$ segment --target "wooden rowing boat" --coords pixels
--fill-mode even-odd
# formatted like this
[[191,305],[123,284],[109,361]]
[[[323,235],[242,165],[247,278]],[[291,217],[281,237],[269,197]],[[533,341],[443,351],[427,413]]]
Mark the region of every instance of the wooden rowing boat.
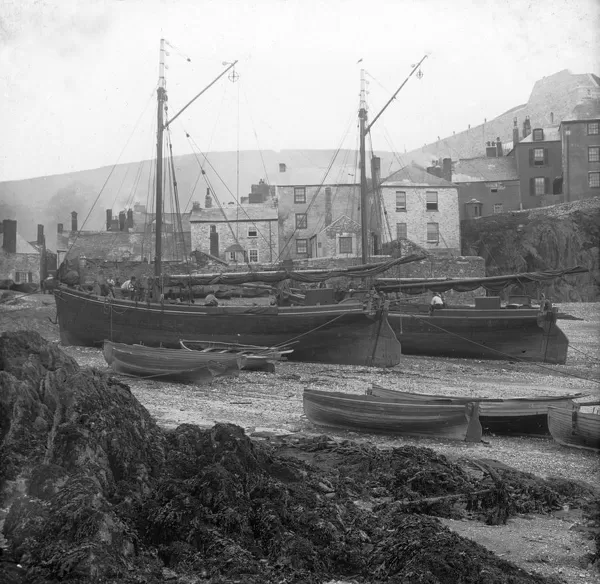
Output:
[[586,413],[579,410],[566,409],[554,407],[548,408],[548,424],[550,432],[554,440],[562,445],[571,447],[596,451],[600,451],[600,415],[595,413]]
[[303,405],[306,416],[315,425],[370,432],[455,439],[472,442],[480,442],[482,430],[479,421],[479,407],[477,403],[455,404],[450,403],[438,404],[400,403],[384,398],[367,395],[357,395],[338,392],[330,392],[306,389],[303,395]]
[[476,401],[480,404],[480,419],[484,432],[502,435],[541,435],[549,433],[548,424],[548,409],[551,405],[571,410],[577,407],[574,399],[584,397],[582,393],[568,395],[508,398],[487,398],[470,396],[466,397],[416,393],[389,389],[373,383],[371,388],[367,390],[367,394],[397,402],[408,403],[439,404],[449,403],[462,404]]
[[213,353],[202,353],[177,349],[172,349],[149,347],[141,345],[129,345],[104,341],[103,352],[106,361],[114,371],[121,374],[152,379],[199,383],[209,382],[215,377],[239,374],[242,359],[240,355]]
[[234,354],[242,356],[242,363],[241,368],[245,370],[261,370],[274,371],[274,367],[271,362],[283,360],[294,351],[289,346],[273,347],[232,343],[218,342],[207,340],[180,340],[179,342],[182,349],[189,351],[199,352],[205,354],[209,353],[214,354]]

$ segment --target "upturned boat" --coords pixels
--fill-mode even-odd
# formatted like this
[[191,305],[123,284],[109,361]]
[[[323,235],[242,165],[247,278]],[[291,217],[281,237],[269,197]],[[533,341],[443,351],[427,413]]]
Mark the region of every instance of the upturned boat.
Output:
[[549,433],[548,420],[548,409],[552,406],[558,407],[565,411],[574,411],[578,406],[574,400],[586,396],[582,393],[553,396],[544,396],[509,398],[488,398],[472,396],[454,396],[419,393],[389,389],[373,383],[366,394],[399,403],[444,404],[464,404],[472,402],[478,402],[481,425],[484,432],[502,435],[543,435]]
[[303,394],[303,408],[308,419],[315,425],[354,431],[431,437],[461,440],[471,442],[480,442],[482,430],[479,420],[479,406],[477,402],[459,403],[435,403],[399,402],[386,398],[369,395],[359,395],[337,392],[331,392],[306,389]]

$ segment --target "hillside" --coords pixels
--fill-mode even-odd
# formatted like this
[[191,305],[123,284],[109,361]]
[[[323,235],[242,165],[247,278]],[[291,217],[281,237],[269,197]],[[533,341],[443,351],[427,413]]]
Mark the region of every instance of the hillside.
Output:
[[519,272],[566,268],[579,265],[589,268],[590,272],[579,276],[572,276],[544,284],[526,286],[527,292],[533,295],[543,291],[553,301],[589,302],[600,300],[600,197],[532,210],[495,215],[462,222],[463,255],[479,255],[485,259],[487,276]]
[[[85,230],[103,230],[105,220],[105,209],[112,208],[114,214],[136,202],[151,206],[152,196],[148,194],[153,185],[154,165],[148,160],[137,162],[70,173],[0,183],[0,218],[17,219],[20,233],[27,239],[35,239],[37,223],[44,223],[48,246],[53,248],[57,223],[63,223],[66,230],[71,228],[71,210],[79,213],[79,229],[100,193],[93,211],[85,225]],[[174,160],[181,209],[190,209],[192,200],[203,204],[207,186],[213,188],[221,202],[226,203],[235,199],[238,183],[240,197],[248,195],[252,185],[263,179],[270,184],[277,183],[280,163],[285,163],[288,175],[300,171],[314,176],[315,184],[320,184],[326,177],[329,184],[355,182],[357,154],[352,150],[340,150],[331,171],[326,173],[334,158],[335,150],[304,150],[260,151],[256,150],[239,152],[239,180],[237,166],[238,152],[215,152],[207,156],[208,163],[201,157],[191,154],[176,156]],[[381,159],[381,174],[386,176],[399,168],[397,158],[391,152],[377,152]],[[173,209],[168,199],[165,204],[169,212]],[[200,164],[204,166],[205,176],[200,173]]]

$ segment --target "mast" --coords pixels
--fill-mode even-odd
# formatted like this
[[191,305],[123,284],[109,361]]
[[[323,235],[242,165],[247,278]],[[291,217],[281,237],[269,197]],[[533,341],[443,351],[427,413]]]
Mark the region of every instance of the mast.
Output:
[[370,131],[372,127],[394,99],[410,78],[418,69],[427,56],[426,54],[413,68],[411,72],[369,125],[367,125],[366,90],[366,86],[364,74],[364,69],[361,69],[361,84],[359,116],[360,122],[360,163],[361,185],[361,224],[362,246],[362,260],[363,264],[367,263],[369,251],[368,225],[367,196],[366,161],[366,136]]
[[362,257],[362,263],[367,265],[369,254],[368,221],[367,198],[366,158],[366,131],[367,118],[365,73],[364,69],[361,69],[360,110],[359,108],[360,131],[360,177],[361,182],[360,189],[361,221],[361,235]]
[[162,189],[163,173],[163,132],[164,130],[163,117],[164,104],[167,99],[166,93],[164,71],[165,67],[164,58],[165,56],[164,39],[161,39],[160,44],[159,73],[159,81],[157,91],[157,157],[156,180],[156,198],[155,233],[155,276],[157,280],[156,285],[160,290],[160,279],[162,271],[162,217],[163,195]]

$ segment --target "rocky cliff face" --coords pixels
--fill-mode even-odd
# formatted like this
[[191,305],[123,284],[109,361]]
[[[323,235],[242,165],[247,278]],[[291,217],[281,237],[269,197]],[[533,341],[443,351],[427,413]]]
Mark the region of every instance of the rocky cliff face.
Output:
[[527,285],[520,290],[515,287],[506,290],[504,294],[525,292],[535,297],[543,292],[553,301],[596,301],[600,299],[600,196],[591,199],[525,211],[507,213],[462,222],[462,235],[463,255],[479,255],[485,258],[487,276],[553,269],[561,269],[579,265],[590,269],[589,273],[576,276],[569,276],[545,283]]

